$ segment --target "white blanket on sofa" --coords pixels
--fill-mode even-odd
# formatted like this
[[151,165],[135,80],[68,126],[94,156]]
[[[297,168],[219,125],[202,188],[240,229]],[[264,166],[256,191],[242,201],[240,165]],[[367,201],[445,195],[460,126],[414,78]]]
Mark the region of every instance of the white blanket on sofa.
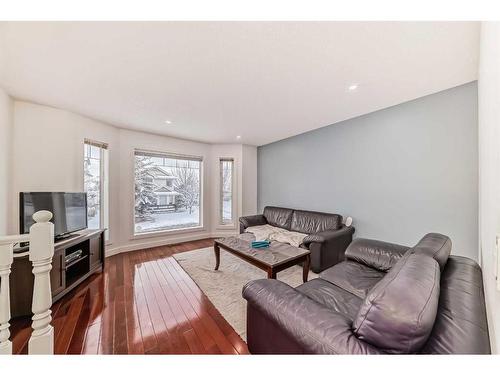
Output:
[[246,228],[245,232],[253,233],[257,241],[262,241],[264,240],[275,241],[287,243],[298,248],[307,234],[291,231],[266,224],[264,225],[254,226]]
[[270,237],[272,234],[283,230],[283,229],[272,226],[268,224],[263,225],[253,226],[246,228],[245,232],[247,232],[251,233],[255,235],[255,240],[258,241],[271,240]]

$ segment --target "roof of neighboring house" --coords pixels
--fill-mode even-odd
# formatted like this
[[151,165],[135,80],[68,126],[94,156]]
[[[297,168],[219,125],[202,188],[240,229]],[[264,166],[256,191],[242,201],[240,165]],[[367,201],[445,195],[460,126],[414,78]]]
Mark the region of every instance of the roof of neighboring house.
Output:
[[160,178],[173,179],[177,179],[177,177],[173,176],[165,167],[157,166],[152,166],[148,169],[148,173],[154,177],[155,178],[162,177]]

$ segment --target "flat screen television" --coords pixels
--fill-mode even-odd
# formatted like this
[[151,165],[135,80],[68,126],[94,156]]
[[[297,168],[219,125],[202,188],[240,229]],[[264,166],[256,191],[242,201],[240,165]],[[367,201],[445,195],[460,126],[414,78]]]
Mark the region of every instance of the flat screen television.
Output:
[[87,228],[87,193],[50,192],[20,192],[20,233],[29,233],[30,226],[34,223],[32,216],[35,212],[42,210],[47,210],[53,213],[53,217],[51,221],[54,225],[54,232],[56,239],[63,238],[73,232],[85,229]]

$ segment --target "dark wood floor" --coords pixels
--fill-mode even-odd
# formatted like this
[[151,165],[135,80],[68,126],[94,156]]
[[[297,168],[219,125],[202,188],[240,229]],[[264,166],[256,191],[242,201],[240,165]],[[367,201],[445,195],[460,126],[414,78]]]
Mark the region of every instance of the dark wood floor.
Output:
[[[248,354],[247,346],[188,275],[173,258],[173,254],[213,245],[213,240],[208,239],[120,254],[107,258],[104,272],[93,276],[70,294],[54,304],[52,310],[55,335],[55,353],[60,354],[198,354]],[[14,319],[11,323],[11,337],[14,353],[27,353],[27,341],[31,332],[30,319]]]

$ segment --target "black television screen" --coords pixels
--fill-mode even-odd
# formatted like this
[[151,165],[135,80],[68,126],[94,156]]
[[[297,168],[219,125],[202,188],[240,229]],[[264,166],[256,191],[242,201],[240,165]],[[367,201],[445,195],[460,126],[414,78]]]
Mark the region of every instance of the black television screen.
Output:
[[21,233],[29,233],[30,226],[34,223],[32,216],[35,212],[42,210],[47,210],[53,213],[53,217],[50,221],[54,223],[54,231],[57,238],[73,232],[87,228],[87,193],[46,192],[22,192],[20,195],[20,227]]

